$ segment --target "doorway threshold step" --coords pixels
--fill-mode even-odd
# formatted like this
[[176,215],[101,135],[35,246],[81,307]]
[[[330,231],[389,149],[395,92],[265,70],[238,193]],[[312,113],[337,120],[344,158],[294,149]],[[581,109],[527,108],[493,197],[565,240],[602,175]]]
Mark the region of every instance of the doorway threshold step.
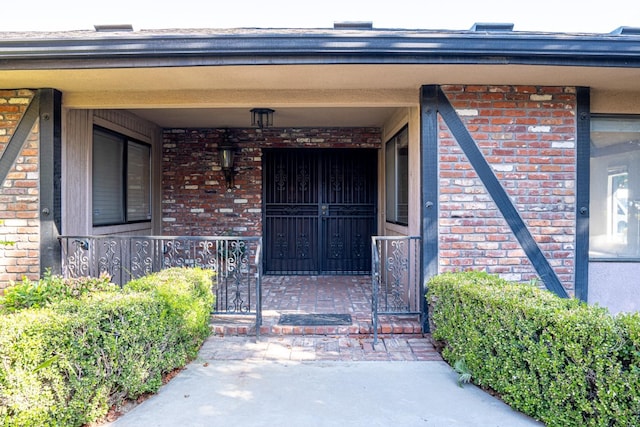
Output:
[[[371,319],[354,317],[350,325],[314,325],[304,326],[279,324],[280,316],[263,316],[263,323],[260,328],[260,335],[269,336],[294,335],[302,336],[306,335],[313,336],[333,335],[356,336],[369,336],[374,334]],[[210,325],[214,336],[238,336],[255,335],[255,316],[212,316]],[[401,335],[422,336],[423,334],[419,320],[413,318],[389,316],[383,319],[379,319],[378,334],[382,336]]]

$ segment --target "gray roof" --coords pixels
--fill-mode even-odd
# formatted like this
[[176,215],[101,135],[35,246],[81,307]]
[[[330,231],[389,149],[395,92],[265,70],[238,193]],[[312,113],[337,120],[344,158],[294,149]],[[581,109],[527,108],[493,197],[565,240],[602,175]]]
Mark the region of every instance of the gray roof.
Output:
[[279,64],[376,64],[397,63],[420,64],[515,64],[626,67],[640,67],[640,33],[636,28],[622,28],[604,34],[522,32],[478,26],[466,31],[381,29],[179,29],[120,31],[18,32],[0,32],[0,69],[31,69],[221,65]]

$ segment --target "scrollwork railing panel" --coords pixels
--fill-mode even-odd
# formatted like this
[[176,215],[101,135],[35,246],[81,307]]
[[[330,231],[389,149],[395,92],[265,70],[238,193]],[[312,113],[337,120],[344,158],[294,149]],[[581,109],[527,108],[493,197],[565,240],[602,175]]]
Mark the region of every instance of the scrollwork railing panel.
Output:
[[177,267],[199,267],[214,270],[214,285],[216,296],[216,306],[213,311],[220,313],[253,313],[260,312],[261,308],[257,306],[261,276],[261,261],[260,257],[262,241],[260,237],[210,236],[197,237],[187,236],[168,237],[162,236],[65,236],[61,236],[63,274],[67,277],[92,276],[96,277],[102,273],[110,274],[112,283],[123,285],[129,281],[166,268]]
[[378,315],[422,315],[422,304],[421,300],[423,291],[421,286],[419,265],[420,238],[415,236],[373,236],[372,241],[372,321],[374,329],[374,341],[377,342]]

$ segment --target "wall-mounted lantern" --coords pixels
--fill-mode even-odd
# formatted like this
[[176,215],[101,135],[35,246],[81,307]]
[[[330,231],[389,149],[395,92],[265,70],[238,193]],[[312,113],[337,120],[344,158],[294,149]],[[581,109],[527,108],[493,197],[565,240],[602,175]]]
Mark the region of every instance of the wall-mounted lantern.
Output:
[[261,128],[265,128],[273,126],[273,114],[275,110],[267,108],[255,108],[251,110],[251,125],[255,127]]
[[236,147],[230,142],[228,140],[225,132],[225,137],[223,142],[218,147],[219,151],[219,155],[220,165],[222,169],[228,189],[231,189],[234,185],[234,177],[235,173],[234,164]]

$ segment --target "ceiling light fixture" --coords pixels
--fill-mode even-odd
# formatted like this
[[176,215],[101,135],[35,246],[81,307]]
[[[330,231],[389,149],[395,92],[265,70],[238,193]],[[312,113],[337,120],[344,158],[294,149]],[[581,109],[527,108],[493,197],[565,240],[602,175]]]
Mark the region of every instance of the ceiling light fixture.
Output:
[[255,127],[261,128],[267,128],[273,126],[273,114],[275,110],[267,108],[255,108],[251,110],[251,125]]

